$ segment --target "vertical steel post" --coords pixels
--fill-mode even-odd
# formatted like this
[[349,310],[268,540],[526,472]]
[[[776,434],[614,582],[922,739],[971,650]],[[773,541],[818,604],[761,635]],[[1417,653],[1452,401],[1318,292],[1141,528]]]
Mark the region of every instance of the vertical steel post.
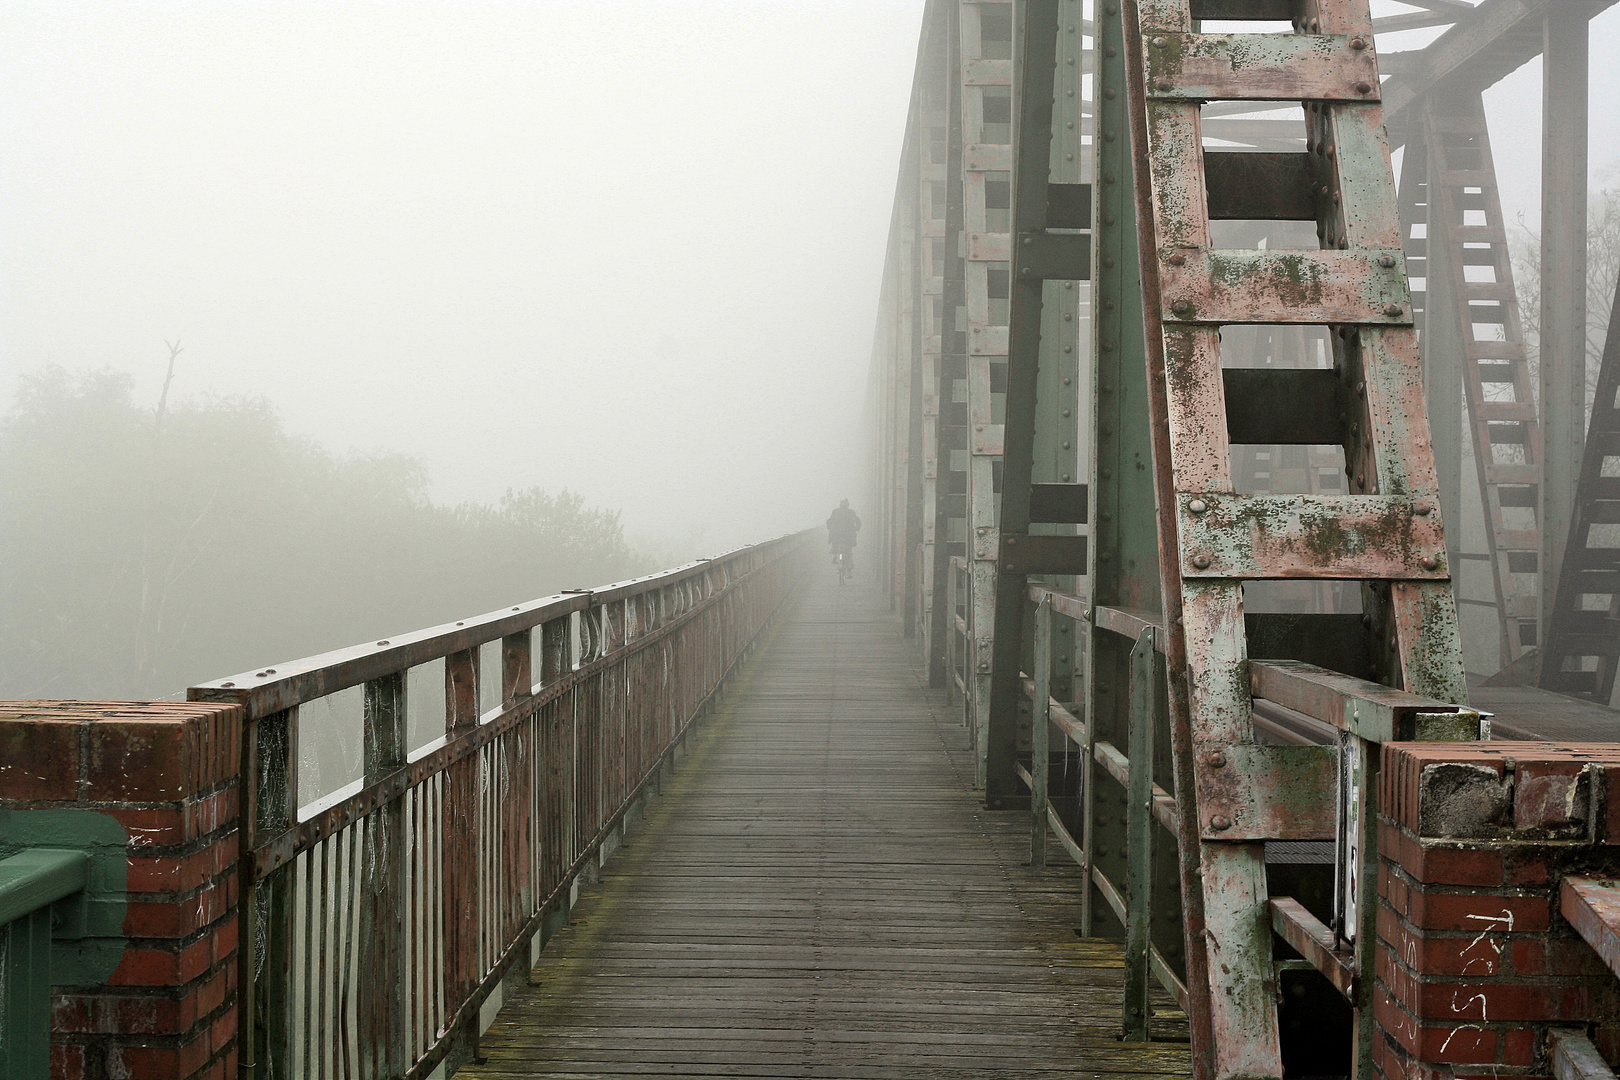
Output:
[[1047,819],[1049,768],[1050,705],[1052,681],[1052,613],[1050,599],[1044,599],[1035,607],[1033,641],[1033,695],[1031,725],[1031,867],[1045,868],[1048,831]]
[[[1087,576],[1092,604],[1138,610],[1157,619],[1160,608],[1157,532],[1139,268],[1120,8],[1115,0],[1102,0],[1097,10],[1094,155],[1092,177],[1093,215],[1091,310],[1092,395],[1089,428],[1089,536]],[[1087,745],[1081,748],[1080,841],[1085,858],[1080,915],[1081,933],[1091,935],[1112,918],[1091,880],[1099,848],[1118,853],[1124,844],[1125,791],[1096,765],[1093,749],[1098,739],[1120,745],[1128,740],[1129,649],[1127,639],[1087,623],[1088,646],[1083,650]],[[1124,869],[1115,855],[1107,855],[1111,872]]]
[[967,707],[976,742],[976,784],[984,788],[989,750],[989,706],[996,581],[998,464],[1002,448],[1002,426],[998,421],[994,390],[1000,373],[1005,371],[1007,276],[1012,120],[1012,3],[960,1],[960,40],[963,84],[962,135],[965,146],[963,184],[968,430],[967,519],[968,596]]
[[942,270],[939,322],[940,336],[938,378],[935,385],[937,422],[933,566],[933,602],[929,651],[929,686],[946,686],[948,697],[954,691],[953,660],[956,604],[949,559],[966,552],[966,480],[967,416],[957,389],[965,390],[966,357],[965,270],[963,226],[963,131],[959,33],[960,5],[954,0],[937,4],[944,19],[945,40],[941,76],[946,95],[943,227],[939,246]]
[[1126,834],[1126,899],[1127,905],[1123,1017],[1124,1039],[1143,1042],[1149,1039],[1149,991],[1153,866],[1153,771],[1157,697],[1156,686],[1158,661],[1155,628],[1149,627],[1140,634],[1130,654],[1129,777]]
[[1589,12],[1584,5],[1548,4],[1544,22],[1541,241],[1540,391],[1546,458],[1542,521],[1545,568],[1542,578],[1543,626],[1550,622],[1572,517],[1585,433],[1586,299],[1586,256]]

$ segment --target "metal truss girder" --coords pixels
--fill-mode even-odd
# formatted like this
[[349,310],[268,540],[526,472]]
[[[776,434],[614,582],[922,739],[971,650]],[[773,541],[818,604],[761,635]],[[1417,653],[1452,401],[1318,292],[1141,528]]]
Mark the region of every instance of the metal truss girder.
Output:
[[[1144,168],[1135,183],[1149,389],[1172,740],[1175,746],[1189,1011],[1199,1080],[1282,1076],[1263,837],[1319,835],[1327,822],[1299,803],[1300,791],[1327,789],[1325,752],[1276,757],[1258,748],[1240,578],[1249,574],[1360,578],[1367,617],[1364,639],[1381,679],[1443,702],[1461,702],[1466,695],[1407,285],[1401,268],[1396,203],[1371,61],[1371,17],[1366,0],[1317,0],[1304,20],[1260,49],[1252,83],[1227,42],[1195,36],[1188,0],[1142,0],[1123,8],[1131,145]],[[1349,495],[1239,496],[1233,489],[1218,323],[1328,323],[1334,370],[1353,402],[1348,425],[1331,424],[1320,438],[1342,435]],[[1212,253],[1199,101],[1207,97],[1299,100],[1306,107],[1306,147],[1320,185],[1315,209],[1322,252]],[[1365,741],[1354,737],[1335,752],[1355,780],[1338,783],[1354,813],[1353,846],[1344,932],[1355,936],[1356,1040],[1352,1076],[1372,1076],[1371,924],[1355,885],[1369,869],[1367,793],[1378,760]],[[1185,66],[1155,72],[1156,56],[1179,51],[1221,59],[1188,77]],[[1274,527],[1293,540],[1264,551],[1257,538]],[[1210,533],[1226,506],[1235,508],[1227,534]],[[1211,296],[1239,297],[1221,309],[1210,306]],[[1176,101],[1178,78],[1197,91]]]
[[[1009,308],[998,557],[987,721],[985,798],[988,808],[1005,808],[1023,803],[1026,797],[1014,766],[1026,657],[1027,579],[1032,575],[1077,576],[1085,571],[1086,537],[1073,535],[1031,535],[1033,496],[1042,362],[1073,358],[1073,346],[1048,339],[1053,305],[1048,303],[1048,279],[1063,279],[1069,284],[1090,277],[1089,234],[1052,231],[1053,142],[1061,69],[1067,74],[1078,65],[1060,62],[1060,45],[1068,35],[1064,11],[1077,9],[1076,0],[1023,0],[1018,4],[1017,51],[1010,234],[1017,239],[1009,251]],[[1073,192],[1063,192],[1058,204],[1065,226],[1080,218],[1072,212]],[[1050,386],[1047,395],[1073,401],[1074,393]],[[1066,80],[1071,91],[1080,84],[1072,77]]]

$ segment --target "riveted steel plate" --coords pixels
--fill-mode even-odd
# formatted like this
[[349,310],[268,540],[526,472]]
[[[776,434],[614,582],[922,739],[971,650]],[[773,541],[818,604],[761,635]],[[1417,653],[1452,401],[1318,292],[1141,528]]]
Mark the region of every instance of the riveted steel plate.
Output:
[[1166,322],[1217,324],[1249,323],[1404,325],[1412,324],[1411,296],[1398,251],[1278,250],[1174,250],[1161,254],[1162,315]]
[[[1176,496],[1182,534],[1182,575],[1188,578],[1276,579],[1297,577],[1390,580],[1446,578],[1445,546],[1435,499],[1394,496],[1333,496],[1198,494],[1181,493]],[[1202,504],[1202,511],[1195,513],[1194,502]]]
[[1148,97],[1161,100],[1259,100],[1378,101],[1379,83],[1371,36],[1268,34],[1204,34],[1155,32],[1146,34],[1146,81]]
[[1333,840],[1336,835],[1338,766],[1337,746],[1285,746],[1234,743],[1199,746],[1194,760],[1201,834],[1205,839],[1229,841],[1286,840]]

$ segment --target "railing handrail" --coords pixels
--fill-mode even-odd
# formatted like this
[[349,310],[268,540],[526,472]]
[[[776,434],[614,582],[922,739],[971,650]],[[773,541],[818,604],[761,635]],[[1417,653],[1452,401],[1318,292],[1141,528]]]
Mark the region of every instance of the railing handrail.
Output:
[[[665,624],[631,640],[610,653],[585,662],[555,678],[532,684],[528,694],[502,704],[497,714],[480,718],[480,723],[443,737],[442,745],[380,777],[243,852],[251,868],[250,880],[255,880],[281,866],[313,844],[370,812],[376,807],[495,740],[530,713],[567,693],[571,688],[626,658],[627,654],[653,646],[703,613],[720,598],[718,593],[698,601]],[[605,590],[592,590],[579,595],[597,597]],[[555,612],[552,617],[563,614],[583,608],[573,608]],[[718,562],[734,553],[712,560]]]
[[706,571],[731,562],[749,551],[764,551],[792,540],[797,534],[789,534],[653,574],[590,589],[568,590],[469,618],[386,637],[374,643],[357,644],[196,684],[187,690],[187,700],[232,702],[243,706],[249,719],[265,716],[363,684],[379,677],[438,660],[530,629],[557,618],[688,581]]
[[89,858],[83,851],[55,848],[32,848],[0,860],[0,928],[85,888],[88,881]]

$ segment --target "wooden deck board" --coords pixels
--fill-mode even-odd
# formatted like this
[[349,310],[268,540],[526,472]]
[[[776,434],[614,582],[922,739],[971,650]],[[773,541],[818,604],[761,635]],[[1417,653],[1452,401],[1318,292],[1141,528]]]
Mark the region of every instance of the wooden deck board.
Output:
[[695,741],[693,752],[544,952],[531,987],[512,996],[484,1037],[485,1064],[466,1067],[458,1076],[567,1078],[641,1075],[939,1080],[1064,1076],[1187,1076],[1191,1070],[1175,1013],[1156,1021],[1170,1039],[1147,1044],[1118,1042],[1121,960],[1117,944],[1075,936],[1076,869],[1060,861],[1042,874],[1029,869],[1027,814],[985,812],[971,788],[971,750],[955,709],[921,686],[913,653],[872,593],[818,582],[777,629]]

